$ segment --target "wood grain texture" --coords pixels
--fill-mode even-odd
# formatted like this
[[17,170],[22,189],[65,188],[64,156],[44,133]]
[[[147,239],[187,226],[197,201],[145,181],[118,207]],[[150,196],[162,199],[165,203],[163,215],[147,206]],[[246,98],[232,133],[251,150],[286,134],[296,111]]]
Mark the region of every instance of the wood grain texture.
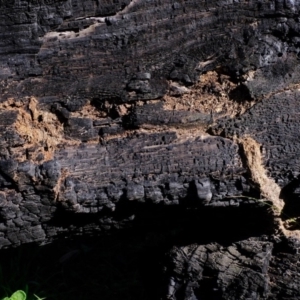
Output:
[[[279,261],[281,250],[269,252],[281,243],[292,249],[297,249],[300,185],[299,82],[300,2],[287,0],[263,1],[133,0],[115,1],[110,0],[16,1],[0,0],[0,249],[32,242],[48,242],[63,235],[105,232],[130,226],[146,207],[151,211],[179,207],[184,212],[191,210],[211,213],[215,209],[231,219],[233,208],[237,213],[245,208],[252,212],[263,207],[266,211],[262,217],[272,221],[271,232],[263,227],[253,242],[251,232],[225,249],[211,236],[212,245],[205,244],[196,246],[197,257],[189,264],[199,272],[184,288],[179,276],[189,276],[189,267],[180,267],[187,258],[179,256],[195,246],[176,247],[172,263],[180,262],[171,270],[168,299],[209,299],[275,299],[283,294],[288,299],[298,299],[299,289],[289,288],[286,280],[273,270],[284,268]],[[215,279],[204,290],[202,286],[207,279],[206,272]],[[217,266],[211,261],[215,255],[222,262]],[[288,270],[296,257],[289,256]],[[203,262],[201,256],[208,256],[208,261]],[[281,284],[272,287],[272,280]],[[252,141],[253,147],[247,147],[247,142]],[[217,296],[212,297],[215,287]]]

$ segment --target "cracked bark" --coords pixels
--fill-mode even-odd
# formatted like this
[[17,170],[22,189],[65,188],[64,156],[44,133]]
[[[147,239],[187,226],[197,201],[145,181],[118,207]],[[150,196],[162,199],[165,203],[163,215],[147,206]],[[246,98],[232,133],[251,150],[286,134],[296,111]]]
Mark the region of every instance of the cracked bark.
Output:
[[[187,258],[179,255],[177,266],[172,259],[167,273],[171,279],[166,297],[177,299],[273,299],[282,295],[288,299],[299,297],[297,288],[288,286],[288,281],[273,270],[290,268],[297,255],[299,206],[299,119],[299,4],[293,1],[185,1],[74,1],[2,1],[0,5],[0,83],[1,87],[0,110],[0,249],[30,242],[49,242],[63,235],[89,234],[132,226],[148,209],[154,215],[163,209],[167,215],[176,206],[184,212],[193,210],[195,219],[200,216],[207,221],[217,213],[230,219],[240,212],[248,223],[244,234],[232,234],[233,226],[225,235],[232,245],[223,246],[218,234],[212,229],[208,239],[204,232],[205,222],[200,224],[196,249],[200,256],[185,262],[197,270],[196,276],[189,268],[179,267]],[[253,220],[245,212],[258,212],[264,221],[251,231]],[[285,254],[280,250],[271,253],[269,249],[280,249],[283,243],[293,254]],[[288,255],[290,262],[284,267],[280,262],[281,255]],[[190,245],[173,251],[190,251]],[[199,258],[204,252],[208,257],[206,262]],[[223,227],[222,221],[216,221],[216,227]],[[272,285],[271,280],[280,282],[279,286]],[[184,283],[182,277],[190,279]]]

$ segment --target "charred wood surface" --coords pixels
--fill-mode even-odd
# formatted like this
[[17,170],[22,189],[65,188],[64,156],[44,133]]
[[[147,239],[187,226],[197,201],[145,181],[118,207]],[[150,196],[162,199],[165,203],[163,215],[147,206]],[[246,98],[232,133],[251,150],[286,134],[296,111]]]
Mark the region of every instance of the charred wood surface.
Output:
[[[174,209],[182,210],[182,219],[191,210],[195,219],[222,214],[223,218],[217,219],[214,226],[221,229],[224,219],[245,210],[252,214],[260,210],[258,226],[243,235],[236,235],[230,230],[224,234],[230,244],[221,243],[216,230],[212,230],[206,242],[200,237],[207,236],[205,221],[195,230],[195,244],[173,247],[165,264],[168,289],[162,296],[173,299],[298,299],[300,286],[297,266],[300,206],[300,177],[299,88],[300,4],[296,1],[212,1],[184,0],[148,1],[14,0],[0,0],[0,249],[32,242],[46,243],[63,236],[112,232],[140,222],[148,211],[145,221],[155,224],[159,213],[171,214]],[[252,221],[245,217],[246,227],[250,229]]]

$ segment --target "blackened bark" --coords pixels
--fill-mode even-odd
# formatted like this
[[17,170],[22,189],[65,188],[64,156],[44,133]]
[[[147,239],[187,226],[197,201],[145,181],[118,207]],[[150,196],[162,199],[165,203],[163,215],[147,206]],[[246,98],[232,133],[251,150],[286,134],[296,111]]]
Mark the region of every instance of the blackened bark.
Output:
[[[12,1],[0,0],[0,129],[0,248],[15,246],[30,242],[47,242],[62,235],[80,234],[119,229],[134,223],[146,208],[155,214],[160,207],[177,206],[183,211],[208,212],[221,209],[232,219],[232,209],[247,209],[251,212],[264,208],[268,226],[263,222],[259,234],[249,231],[237,241],[232,240],[232,232],[225,233],[232,245],[221,246],[212,230],[209,243],[174,248],[171,252],[169,290],[164,296],[174,299],[255,299],[298,298],[299,282],[294,264],[297,255],[272,250],[282,243],[296,250],[299,236],[298,228],[300,177],[299,93],[299,16],[300,4],[296,1],[144,1],[140,0],[126,1]],[[285,270],[291,270],[296,282],[292,288],[284,275]],[[288,255],[286,266],[281,264],[280,257]],[[215,226],[223,227],[217,220]]]

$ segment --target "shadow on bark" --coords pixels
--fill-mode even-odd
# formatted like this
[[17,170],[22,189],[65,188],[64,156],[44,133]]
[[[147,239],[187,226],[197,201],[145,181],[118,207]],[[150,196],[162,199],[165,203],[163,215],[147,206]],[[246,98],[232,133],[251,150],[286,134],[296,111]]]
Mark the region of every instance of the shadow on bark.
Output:
[[[100,226],[101,214],[71,214],[65,211],[61,210],[47,226],[55,226],[61,230],[69,228],[76,225],[74,232],[66,231],[62,233],[51,244],[40,246],[33,244],[22,245],[16,249],[2,250],[0,258],[3,284],[13,289],[21,289],[27,284],[31,292],[48,299],[64,300],[69,299],[85,300],[92,299],[141,299],[150,300],[161,299],[165,284],[162,277],[165,260],[165,255],[173,246],[189,245],[193,243],[204,244],[212,242],[227,245],[239,240],[272,233],[272,222],[264,207],[260,208],[247,206],[236,208],[221,209],[204,207],[186,209],[181,206],[165,206],[133,202],[125,204],[127,211],[121,206],[116,209],[123,213],[117,214],[116,220],[126,219],[134,213],[135,217],[129,228],[113,232],[113,226],[109,234],[101,235],[101,231],[97,233],[85,226],[92,223],[95,227]],[[19,276],[15,274],[16,269],[11,269],[12,263],[17,264]],[[11,277],[14,283],[9,282]]]

